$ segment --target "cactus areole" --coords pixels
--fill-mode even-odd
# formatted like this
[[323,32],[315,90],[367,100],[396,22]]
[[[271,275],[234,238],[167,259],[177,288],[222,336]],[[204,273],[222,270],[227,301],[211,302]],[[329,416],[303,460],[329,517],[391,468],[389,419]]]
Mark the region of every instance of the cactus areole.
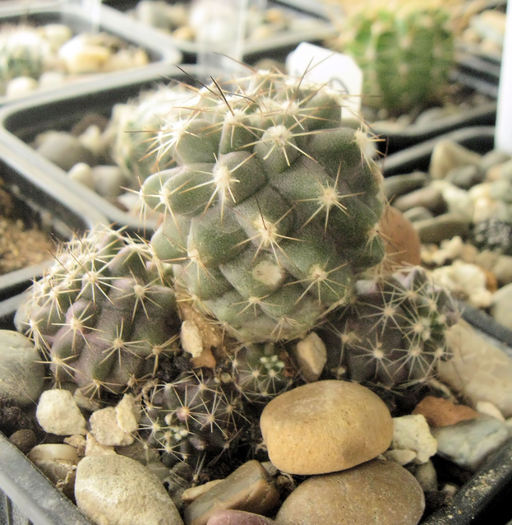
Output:
[[381,261],[384,252],[377,226],[383,207],[381,172],[369,153],[372,138],[362,123],[344,107],[344,96],[324,85],[314,85],[278,73],[258,71],[222,86],[215,82],[201,89],[193,89],[189,105],[176,109],[177,119],[171,113],[157,137],[160,155],[172,155],[176,166],[151,175],[140,190],[144,205],[162,214],[162,222],[151,241],[155,256],[173,266],[176,288],[192,301],[197,309],[220,324],[233,336],[244,342],[288,340],[302,336],[322,322],[328,312],[350,300],[355,275]]

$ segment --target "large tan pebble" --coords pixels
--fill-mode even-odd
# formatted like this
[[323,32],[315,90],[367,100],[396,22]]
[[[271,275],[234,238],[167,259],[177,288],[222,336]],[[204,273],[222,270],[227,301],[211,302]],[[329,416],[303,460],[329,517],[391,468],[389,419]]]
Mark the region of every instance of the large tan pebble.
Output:
[[375,524],[384,525],[417,525],[423,513],[425,506],[423,490],[412,474],[395,462],[375,460],[346,471],[309,478],[290,494],[281,507],[276,517],[276,525],[362,525]]
[[382,400],[370,390],[356,383],[333,380],[324,380],[304,385],[289,391],[273,399],[264,409],[260,421],[260,425],[264,441],[267,447],[270,460],[277,468],[285,472],[304,475],[313,474],[320,474],[344,470],[374,458],[387,449],[391,442],[393,434],[393,423],[388,409]]

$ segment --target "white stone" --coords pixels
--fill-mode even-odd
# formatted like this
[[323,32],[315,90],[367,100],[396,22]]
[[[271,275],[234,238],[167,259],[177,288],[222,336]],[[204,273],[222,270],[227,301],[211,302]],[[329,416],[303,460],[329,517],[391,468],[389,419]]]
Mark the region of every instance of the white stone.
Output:
[[403,466],[404,465],[411,463],[415,460],[416,456],[416,451],[412,450],[400,449],[392,449],[385,452],[384,455],[388,460],[392,460],[398,463]]
[[512,360],[504,351],[479,335],[469,324],[461,320],[447,330],[446,337],[448,346],[453,353],[452,360],[438,363],[438,370],[441,381],[445,382],[453,389],[472,402],[473,406],[480,401],[488,401],[494,404],[506,418],[512,417]]
[[22,76],[20,77],[16,77],[9,81],[6,87],[5,92],[6,97],[9,98],[22,97],[30,94],[37,90],[39,86],[38,81],[30,77]]
[[292,352],[302,375],[305,380],[309,382],[316,381],[320,376],[327,360],[327,352],[326,347],[323,341],[315,332],[312,332],[296,344]]
[[93,434],[87,433],[84,454],[86,456],[100,456],[116,454],[113,446],[108,446],[100,444],[95,438]]
[[512,283],[501,288],[494,294],[493,303],[491,306],[491,315],[495,318],[497,322],[501,324],[507,328],[512,330]]
[[130,394],[125,394],[115,408],[117,424],[123,431],[128,433],[135,432],[138,428],[138,424],[140,420],[140,407],[136,404],[134,396]]
[[45,431],[52,434],[68,436],[75,434],[80,434],[84,435],[86,432],[86,421],[74,399],[72,394],[68,390],[60,389],[51,389],[43,392],[40,396],[36,411],[36,417],[38,422]]
[[106,525],[136,524],[159,525],[182,525],[183,522],[174,504],[160,480],[145,467],[135,460],[118,455],[84,457],[79,463],[76,470],[75,497],[79,509],[95,523]]
[[95,438],[100,444],[108,446],[124,446],[132,444],[134,441],[134,437],[129,433],[124,431],[118,424],[116,411],[114,407],[107,407],[94,412],[89,419],[90,428],[91,432]]
[[473,206],[473,202],[468,192],[446,181],[437,180],[439,181],[433,181],[432,186],[440,190],[443,197],[448,207],[448,211],[456,214],[470,221],[471,221],[474,213]]
[[182,323],[180,335],[181,341],[182,346],[185,351],[191,354],[193,358],[200,356],[204,348],[200,330],[198,326],[193,321],[189,320],[184,320]]
[[391,450],[411,450],[415,452],[414,462],[418,463],[425,463],[437,452],[437,444],[436,440],[430,431],[429,426],[424,416],[420,414],[415,414],[393,418],[393,437],[391,445]]
[[488,401],[478,401],[475,406],[476,411],[482,414],[485,414],[500,420],[501,421],[505,421],[504,417],[500,410],[492,403]]

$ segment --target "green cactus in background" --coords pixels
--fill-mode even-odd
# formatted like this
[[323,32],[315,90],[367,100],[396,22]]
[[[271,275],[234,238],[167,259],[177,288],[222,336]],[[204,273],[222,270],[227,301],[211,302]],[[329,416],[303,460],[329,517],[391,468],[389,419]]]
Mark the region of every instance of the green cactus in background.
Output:
[[91,397],[99,397],[106,392],[120,392],[135,385],[141,378],[154,373],[161,357],[176,350],[174,344],[179,332],[179,320],[177,315],[175,294],[162,267],[154,262],[150,247],[145,242],[136,242],[121,233],[106,228],[94,231],[84,238],[72,241],[56,255],[55,262],[42,279],[34,283],[24,303],[18,310],[15,321],[17,329],[31,337],[41,352],[47,357],[56,382],[75,382],[84,394]]
[[354,381],[371,383],[396,388],[404,388],[427,381],[435,374],[436,362],[451,358],[445,342],[445,331],[458,317],[453,301],[446,292],[433,284],[426,270],[419,267],[407,267],[391,275],[371,280],[358,281],[353,302],[344,310],[334,316],[329,327],[321,334],[329,349],[326,369],[328,377],[340,378],[346,375]]
[[161,155],[170,154],[176,163],[175,167],[153,174],[145,182],[140,192],[145,205],[162,214],[164,220],[150,242],[157,257],[173,265],[177,288],[194,300],[195,307],[220,323],[232,335],[244,343],[293,339],[302,336],[321,322],[329,311],[349,301],[355,274],[381,261],[384,247],[376,229],[383,207],[381,172],[368,153],[371,139],[362,125],[359,129],[344,124],[347,110],[343,108],[343,96],[323,86],[313,85],[276,73],[261,71],[252,73],[222,88],[215,82],[196,93],[195,101],[182,110],[182,119],[169,121],[159,134]]
[[402,113],[420,107],[437,100],[446,90],[451,69],[454,63],[454,39],[450,23],[450,13],[439,3],[411,1],[372,6],[368,9],[357,9],[356,13],[349,17],[343,27],[341,37],[343,51],[353,56],[363,71],[364,79],[363,84],[364,104],[386,109],[393,114]]
[[36,79],[42,74],[44,65],[44,53],[45,45],[44,41],[38,33],[36,29],[28,26],[19,26],[14,28],[4,28],[0,37],[0,86],[4,89],[7,82],[16,77],[24,76]]

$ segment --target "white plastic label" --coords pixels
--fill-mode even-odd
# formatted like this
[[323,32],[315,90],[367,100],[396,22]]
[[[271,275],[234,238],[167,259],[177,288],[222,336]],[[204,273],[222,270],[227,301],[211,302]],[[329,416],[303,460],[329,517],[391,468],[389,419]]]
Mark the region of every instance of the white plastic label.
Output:
[[286,65],[288,74],[299,77],[303,76],[305,80],[317,83],[328,84],[333,88],[353,96],[347,97],[347,107],[356,114],[360,113],[363,75],[361,70],[351,56],[335,52],[319,46],[304,42],[287,56]]

